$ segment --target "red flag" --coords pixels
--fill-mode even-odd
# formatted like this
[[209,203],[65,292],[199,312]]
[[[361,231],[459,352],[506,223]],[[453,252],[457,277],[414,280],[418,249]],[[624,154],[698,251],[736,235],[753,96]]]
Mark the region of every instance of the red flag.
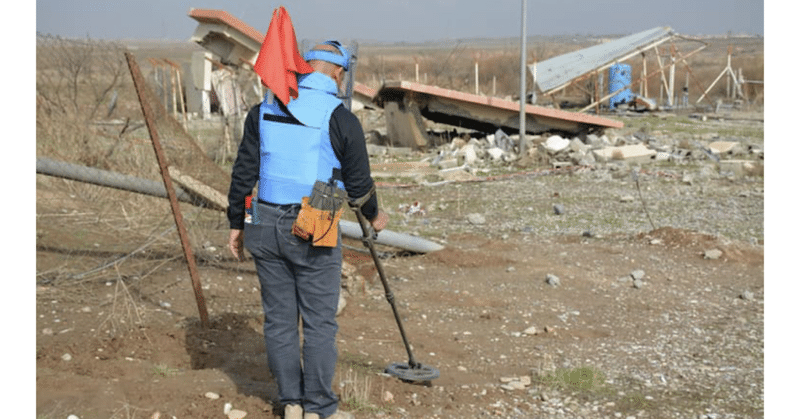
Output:
[[263,84],[284,104],[289,104],[290,98],[296,98],[298,95],[297,74],[305,74],[313,72],[313,68],[303,59],[298,50],[295,32],[289,14],[282,5],[274,10],[271,22],[254,66],[254,70],[260,77]]

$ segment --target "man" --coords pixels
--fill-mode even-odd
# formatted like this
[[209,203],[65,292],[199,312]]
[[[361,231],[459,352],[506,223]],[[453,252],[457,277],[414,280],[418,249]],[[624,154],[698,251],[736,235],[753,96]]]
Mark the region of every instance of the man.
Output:
[[[232,172],[228,213],[230,228],[229,248],[236,258],[243,260],[243,246],[253,255],[258,273],[265,316],[264,331],[269,367],[278,384],[280,405],[285,406],[285,418],[293,419],[348,418],[351,414],[338,411],[338,396],[331,390],[337,356],[335,337],[338,327],[335,317],[339,298],[342,261],[340,231],[333,247],[325,247],[293,234],[293,224],[299,213],[303,197],[311,195],[314,181],[332,182],[344,187],[349,197],[360,198],[364,203],[360,209],[375,231],[383,230],[388,221],[388,215],[379,209],[370,172],[363,130],[358,120],[336,96],[349,64],[349,52],[336,41],[326,41],[307,53],[305,59],[315,71],[298,77],[298,97],[284,104],[270,95],[247,114],[242,141]],[[250,222],[245,223],[245,200],[258,180],[258,199],[253,201],[254,213]],[[302,318],[303,342],[301,350],[298,325]]]

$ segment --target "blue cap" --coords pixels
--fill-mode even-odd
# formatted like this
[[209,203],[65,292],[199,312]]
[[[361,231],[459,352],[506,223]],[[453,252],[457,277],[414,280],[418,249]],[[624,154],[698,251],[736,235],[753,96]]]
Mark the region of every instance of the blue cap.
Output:
[[325,61],[342,67],[346,72],[349,68],[350,54],[338,41],[333,40],[329,40],[322,43],[322,44],[336,47],[342,55],[338,55],[332,52],[323,50],[311,50],[305,53],[304,58],[306,61],[317,60]]

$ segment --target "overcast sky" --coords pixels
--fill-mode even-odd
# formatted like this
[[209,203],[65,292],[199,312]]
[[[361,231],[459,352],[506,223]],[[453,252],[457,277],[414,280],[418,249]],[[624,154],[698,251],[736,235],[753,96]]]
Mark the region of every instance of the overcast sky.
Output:
[[[519,37],[521,30],[521,0],[369,0],[310,0],[285,2],[242,0],[236,2],[217,0],[141,0],[137,1],[37,0],[35,18],[37,32],[71,38],[116,39],[127,38],[185,40],[191,36],[197,23],[187,15],[190,8],[222,9],[265,34],[272,12],[277,6],[284,5],[292,19],[299,40],[324,38],[351,39],[360,41],[413,42],[484,37]],[[527,35],[562,35],[579,34],[602,35],[633,33],[659,26],[669,26],[679,33],[688,35],[738,33],[764,35],[764,0],[527,0]]]

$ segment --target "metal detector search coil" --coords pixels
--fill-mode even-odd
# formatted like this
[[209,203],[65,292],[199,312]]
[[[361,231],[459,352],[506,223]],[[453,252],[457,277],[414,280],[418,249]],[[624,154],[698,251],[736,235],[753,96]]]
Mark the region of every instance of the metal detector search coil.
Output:
[[430,381],[439,377],[439,370],[433,367],[420,364],[418,364],[414,367],[410,367],[408,363],[393,363],[386,367],[386,373],[405,381],[410,381],[414,382],[423,381]]
[[356,200],[350,200],[350,206],[354,211],[361,227],[363,235],[362,240],[365,246],[369,249],[383,286],[385,291],[385,296],[391,307],[409,358],[408,363],[392,363],[386,368],[385,372],[402,380],[408,382],[427,382],[439,377],[439,373],[438,369],[424,365],[415,361],[411,348],[405,333],[401,319],[394,301],[394,296],[390,288],[381,262],[377,254],[373,241],[377,235],[370,224],[367,221],[361,211],[361,207],[375,190],[373,185],[372,190],[365,196]]

